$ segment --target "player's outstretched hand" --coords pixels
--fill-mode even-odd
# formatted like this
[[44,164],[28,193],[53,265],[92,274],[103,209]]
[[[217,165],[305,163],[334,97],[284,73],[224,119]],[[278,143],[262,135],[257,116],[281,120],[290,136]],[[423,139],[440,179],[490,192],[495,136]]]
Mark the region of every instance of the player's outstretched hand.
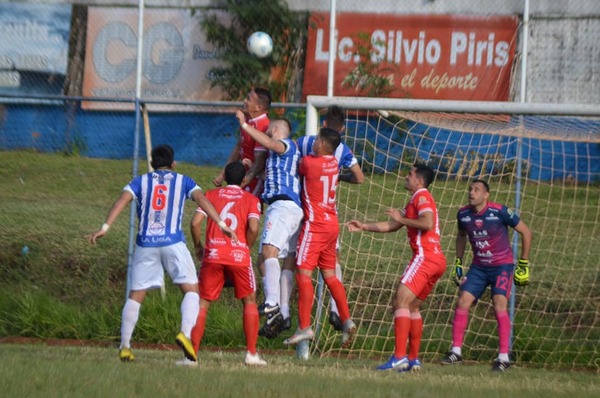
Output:
[[528,285],[530,280],[529,271],[529,261],[525,259],[519,259],[517,265],[514,275],[514,281],[517,286],[524,286]]
[[220,174],[216,176],[213,180],[213,183],[216,187],[220,187],[222,185],[224,178],[223,172],[220,173]]
[[238,239],[236,233],[232,229],[225,225],[221,227],[220,227],[222,232],[227,236],[230,237],[233,243],[237,243],[238,241]]
[[451,275],[452,280],[453,280],[457,287],[459,287],[461,283],[464,274],[463,267],[462,259],[460,257],[456,257],[454,262],[454,266]]
[[364,224],[361,222],[357,220],[352,220],[345,223],[345,225],[349,232],[355,232],[362,231],[363,229]]
[[244,112],[240,109],[237,109],[236,112],[236,118],[237,118],[240,125],[241,126],[244,124],[246,119],[245,116]]
[[86,236],[89,242],[89,243],[95,246],[97,240],[105,235],[107,231],[102,229],[99,229],[99,230],[92,234]]
[[404,209],[400,210],[396,208],[390,208],[385,211],[385,213],[397,222],[402,223],[405,215],[405,213]]

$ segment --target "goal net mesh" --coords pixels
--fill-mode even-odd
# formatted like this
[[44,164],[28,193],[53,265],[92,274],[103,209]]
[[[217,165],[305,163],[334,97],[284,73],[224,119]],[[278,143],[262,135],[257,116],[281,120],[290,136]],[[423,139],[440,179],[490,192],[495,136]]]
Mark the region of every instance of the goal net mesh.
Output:
[[[339,184],[338,201],[340,224],[353,219],[364,221],[386,220],[385,210],[389,207],[403,208],[409,199],[404,177],[415,161],[425,162],[437,170],[436,178],[430,188],[439,209],[442,244],[449,266],[422,308],[424,326],[420,357],[427,362],[437,361],[450,347],[452,339],[452,322],[458,291],[449,276],[455,255],[456,211],[467,203],[468,183],[478,178],[488,181],[491,189],[490,200],[517,209],[522,219],[532,230],[534,236],[531,251],[531,282],[529,286],[515,288],[512,351],[516,361],[550,367],[599,367],[600,315],[599,257],[600,250],[600,117],[578,117],[543,115],[477,114],[346,108],[346,127],[343,139],[358,159],[366,178],[363,185]],[[340,259],[352,317],[358,325],[358,334],[349,350],[339,349],[341,335],[328,324],[330,296],[326,291],[317,303],[315,322],[318,333],[311,346],[312,355],[364,357],[386,359],[394,349],[393,314],[391,304],[399,278],[412,255],[404,229],[389,234],[349,233],[343,226],[340,231]],[[471,310],[463,348],[463,357],[468,361],[491,361],[496,357],[498,346],[497,327],[488,290]],[[464,260],[466,267],[470,264],[472,254],[468,245]],[[520,243],[517,239],[516,255],[520,254]]]

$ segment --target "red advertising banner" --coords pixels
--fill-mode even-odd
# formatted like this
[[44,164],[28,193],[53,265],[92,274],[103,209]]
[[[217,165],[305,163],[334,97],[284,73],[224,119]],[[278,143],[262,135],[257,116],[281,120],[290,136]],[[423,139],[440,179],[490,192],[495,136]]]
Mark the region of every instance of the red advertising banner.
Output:
[[[144,13],[144,27],[142,61],[141,98],[149,100],[186,100],[221,101],[223,96],[219,88],[211,88],[209,69],[219,64],[211,45],[207,44],[200,26],[199,13],[193,16],[188,10],[148,9]],[[137,23],[138,13],[137,9],[89,7],[83,89],[83,96],[98,97],[135,98],[138,35]],[[83,109],[132,109],[132,104],[87,101],[82,104]],[[154,109],[174,110],[173,107],[150,104],[149,108]]]
[[[400,15],[341,13],[337,15],[337,48],[333,91],[335,96],[368,96],[402,98],[493,101],[507,101],[509,96],[510,81],[516,42],[518,17],[480,17],[445,15]],[[310,18],[303,95],[326,95],[329,52],[329,13],[312,13]]]

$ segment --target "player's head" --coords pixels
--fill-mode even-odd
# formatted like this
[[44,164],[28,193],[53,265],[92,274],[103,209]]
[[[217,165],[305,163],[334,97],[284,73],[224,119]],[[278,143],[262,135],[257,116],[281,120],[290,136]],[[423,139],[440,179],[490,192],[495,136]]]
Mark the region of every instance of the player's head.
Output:
[[323,126],[335,130],[339,133],[343,132],[344,127],[345,119],[344,111],[339,107],[334,105],[327,108],[323,122]]
[[476,208],[482,208],[486,205],[489,198],[489,184],[483,180],[477,179],[472,182],[469,189],[469,204]]
[[432,168],[424,164],[420,163],[415,163],[406,178],[406,188],[410,191],[414,192],[419,189],[423,188],[427,188],[433,181],[434,177],[434,172]]
[[289,120],[285,118],[278,118],[270,121],[266,134],[273,139],[278,140],[284,139],[290,137],[292,132],[292,128],[291,124]]
[[319,134],[313,144],[313,151],[317,156],[333,154],[335,150],[339,145],[341,141],[340,135],[338,131],[327,127],[323,127],[319,130]]
[[172,168],[174,164],[174,151],[172,147],[168,145],[164,144],[163,145],[159,145],[153,148],[151,152],[151,165],[154,169],[167,168]]
[[226,165],[224,172],[224,178],[227,184],[232,185],[241,185],[242,182],[245,176],[246,172],[244,165],[240,161],[236,161],[230,163]]
[[260,87],[256,87],[251,89],[247,96],[244,100],[244,110],[253,118],[269,112],[271,103],[271,97],[270,92],[266,89]]

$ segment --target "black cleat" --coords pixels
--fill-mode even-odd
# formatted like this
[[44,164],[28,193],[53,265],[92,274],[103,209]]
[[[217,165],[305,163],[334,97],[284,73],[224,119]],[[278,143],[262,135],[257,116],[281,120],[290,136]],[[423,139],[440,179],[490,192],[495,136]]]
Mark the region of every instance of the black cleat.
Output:
[[337,313],[333,311],[330,311],[329,316],[329,323],[333,326],[334,330],[339,331],[343,331],[343,325],[341,319]]
[[284,320],[278,305],[272,306],[266,304],[264,310],[266,316],[266,320],[262,327],[259,330],[259,336],[264,337],[271,339],[275,338],[281,333]]
[[505,372],[510,366],[510,362],[505,362],[498,359],[496,359],[493,364],[491,370],[495,372]]
[[289,318],[284,318],[282,323],[281,330],[281,331],[285,331],[291,329],[292,324],[291,319],[291,317],[287,317]]
[[443,365],[448,365],[461,364],[462,362],[462,356],[455,353],[451,351],[449,351],[439,362]]

